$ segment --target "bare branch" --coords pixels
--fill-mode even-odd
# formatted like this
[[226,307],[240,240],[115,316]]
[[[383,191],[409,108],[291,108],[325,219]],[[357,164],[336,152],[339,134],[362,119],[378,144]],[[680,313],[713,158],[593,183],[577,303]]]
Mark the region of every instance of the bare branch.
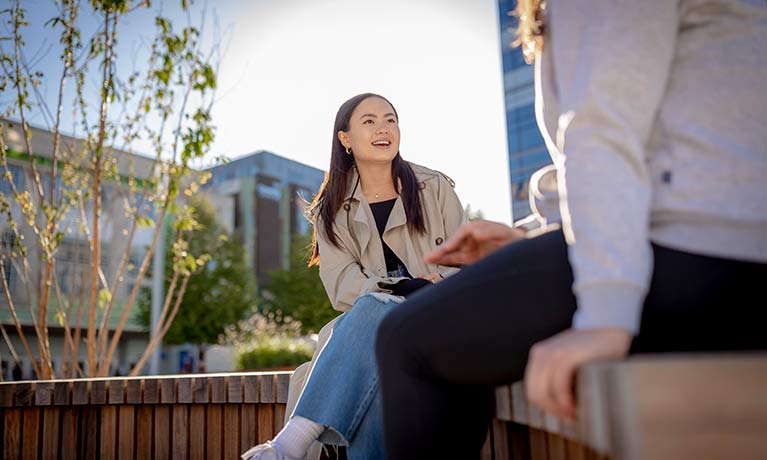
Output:
[[14,325],[22,343],[29,356],[36,374],[38,376],[43,376],[42,372],[28,343],[22,329],[21,324],[17,316],[15,307],[11,297],[9,287],[6,278],[6,274],[4,264],[0,263],[0,280],[2,280],[3,289],[14,324]]
[[[156,330],[162,327],[159,332],[155,332],[154,336],[145,350],[140,359],[131,371],[129,375],[134,376],[138,375],[148,360],[154,350],[164,337],[173,321],[178,311],[186,289],[191,274],[186,274],[183,279],[181,286],[176,296],[176,300],[173,309],[164,325],[163,326],[162,321],[158,322]],[[166,298],[166,306],[167,304],[167,300],[170,296],[170,291],[169,294]],[[163,312],[165,314],[165,307]]]

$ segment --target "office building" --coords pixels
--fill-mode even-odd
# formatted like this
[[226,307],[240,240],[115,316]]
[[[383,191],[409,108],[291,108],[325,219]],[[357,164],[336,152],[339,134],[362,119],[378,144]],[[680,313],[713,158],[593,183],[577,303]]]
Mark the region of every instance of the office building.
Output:
[[311,229],[304,215],[306,202],[311,200],[324,179],[323,171],[266,151],[259,151],[209,169],[213,176],[204,189],[217,196],[220,204],[227,200],[228,204],[219,206],[219,220],[242,241],[250,264],[253,268],[259,286],[268,278],[269,271],[289,267],[291,243],[294,235],[307,234]]
[[534,100],[534,66],[525,64],[520,47],[512,48],[511,43],[515,40],[514,31],[517,24],[516,19],[511,13],[516,6],[516,0],[499,0],[499,19],[505,100],[507,135],[510,171],[510,186],[513,220],[520,220],[531,213],[528,195],[528,184],[531,176],[537,170],[551,162],[535,119]]

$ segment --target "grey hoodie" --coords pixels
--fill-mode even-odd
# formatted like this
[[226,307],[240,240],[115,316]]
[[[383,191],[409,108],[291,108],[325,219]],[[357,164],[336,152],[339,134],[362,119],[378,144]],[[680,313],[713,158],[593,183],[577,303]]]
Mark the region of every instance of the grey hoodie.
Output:
[[763,0],[548,0],[544,49],[536,64],[536,109],[538,120],[557,169],[562,220],[575,279],[574,288],[578,304],[573,326],[579,328],[616,326],[638,332],[641,310],[652,273],[651,242],[670,248],[703,255],[767,263],[767,43],[767,2]]

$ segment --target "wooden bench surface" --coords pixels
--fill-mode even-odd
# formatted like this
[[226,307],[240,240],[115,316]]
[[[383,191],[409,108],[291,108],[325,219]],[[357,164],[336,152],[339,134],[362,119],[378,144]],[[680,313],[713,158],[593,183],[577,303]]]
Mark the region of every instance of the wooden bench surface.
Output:
[[523,425],[584,444],[600,454],[616,460],[650,459],[654,460],[751,459],[767,459],[767,353],[716,354],[678,354],[635,356],[623,361],[594,363],[580,369],[577,381],[579,419],[577,423],[569,423],[544,413],[525,399],[522,382],[496,389],[497,419]]

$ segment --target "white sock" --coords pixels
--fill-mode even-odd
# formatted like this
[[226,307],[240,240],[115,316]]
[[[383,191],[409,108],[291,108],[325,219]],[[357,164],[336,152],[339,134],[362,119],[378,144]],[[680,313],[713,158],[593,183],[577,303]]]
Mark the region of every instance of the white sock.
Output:
[[320,435],[324,430],[324,426],[302,417],[298,416],[293,416],[287,423],[274,439],[273,442],[277,448],[282,454],[295,459],[300,459],[304,458],[310,446]]

